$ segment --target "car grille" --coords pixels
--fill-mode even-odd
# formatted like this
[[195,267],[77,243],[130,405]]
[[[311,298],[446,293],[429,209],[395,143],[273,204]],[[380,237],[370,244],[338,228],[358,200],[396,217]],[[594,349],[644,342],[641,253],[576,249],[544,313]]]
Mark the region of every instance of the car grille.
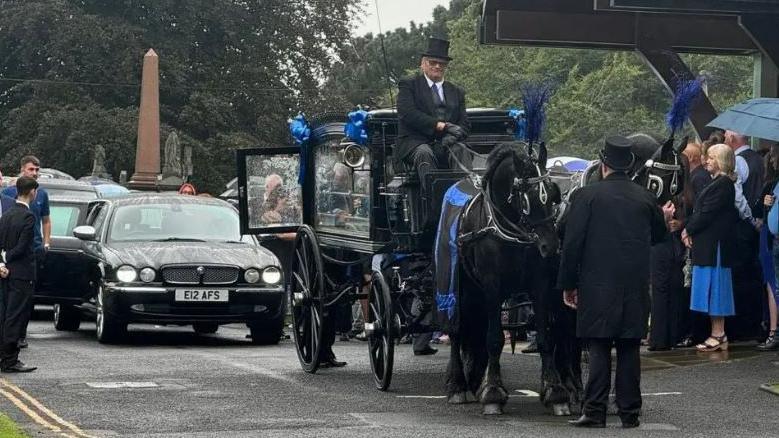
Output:
[[[172,284],[203,284],[207,285],[226,284],[231,284],[238,281],[239,271],[237,267],[225,266],[208,266],[200,265],[198,266],[170,266],[162,268],[162,274],[164,282]],[[198,272],[198,267],[202,267],[204,270],[202,277]]]

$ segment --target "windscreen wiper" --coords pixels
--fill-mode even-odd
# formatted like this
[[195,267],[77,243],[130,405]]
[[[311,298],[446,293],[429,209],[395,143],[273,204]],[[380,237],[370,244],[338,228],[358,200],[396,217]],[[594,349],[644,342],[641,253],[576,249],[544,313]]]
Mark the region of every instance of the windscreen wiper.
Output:
[[194,238],[167,237],[169,238],[157,239],[151,241],[155,242],[206,242],[206,240]]

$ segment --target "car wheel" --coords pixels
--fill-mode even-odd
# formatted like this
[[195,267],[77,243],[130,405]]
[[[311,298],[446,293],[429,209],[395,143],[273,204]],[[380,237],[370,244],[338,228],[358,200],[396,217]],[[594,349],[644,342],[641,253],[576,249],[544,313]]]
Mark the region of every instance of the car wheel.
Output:
[[126,324],[118,320],[106,309],[105,294],[105,288],[101,285],[98,290],[97,296],[96,317],[96,336],[98,341],[105,344],[114,343],[121,339],[124,335],[126,331]]
[[194,331],[198,334],[212,334],[218,332],[219,325],[215,323],[195,323],[193,325]]
[[268,324],[261,324],[259,323],[249,324],[250,334],[252,343],[256,345],[273,345],[278,344],[283,333],[283,320]]
[[55,304],[53,308],[54,312],[54,326],[57,331],[76,331],[80,328],[81,318],[80,312],[71,305],[61,304]]

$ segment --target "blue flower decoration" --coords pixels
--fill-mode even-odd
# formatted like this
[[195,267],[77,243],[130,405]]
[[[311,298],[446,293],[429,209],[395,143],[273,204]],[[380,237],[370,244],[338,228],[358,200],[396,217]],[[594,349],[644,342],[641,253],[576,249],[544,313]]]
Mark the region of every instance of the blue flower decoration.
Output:
[[291,134],[295,140],[297,144],[302,144],[309,140],[311,133],[311,129],[309,128],[307,120],[305,118],[304,114],[300,113],[294,118],[288,120],[289,129]]
[[290,132],[295,141],[300,147],[300,159],[298,183],[302,186],[304,182],[307,169],[308,152],[306,146],[311,134],[311,130],[305,117],[304,114],[300,113],[295,118],[287,120]]
[[368,136],[366,126],[366,122],[369,117],[369,112],[362,110],[357,110],[348,113],[348,121],[344,128],[345,135],[351,140],[358,144],[363,145],[367,144]]

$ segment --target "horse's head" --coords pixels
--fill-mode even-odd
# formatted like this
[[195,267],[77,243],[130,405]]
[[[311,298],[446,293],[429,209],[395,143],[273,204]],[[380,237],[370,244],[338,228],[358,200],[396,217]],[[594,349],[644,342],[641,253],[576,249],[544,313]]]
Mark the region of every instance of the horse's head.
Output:
[[525,240],[536,244],[543,257],[556,253],[559,244],[555,228],[555,205],[559,203],[561,196],[559,187],[551,181],[546,170],[547,151],[545,145],[541,144],[536,157],[525,143],[517,142],[508,142],[500,145],[489,155],[484,180],[485,189],[489,201],[496,211],[498,225],[504,227],[512,234],[522,236]]
[[686,136],[675,148],[673,137],[669,138],[662,146],[650,136],[643,134],[635,134],[629,137],[635,143],[633,148],[637,163],[633,175],[633,181],[646,188],[655,195],[659,204],[663,204],[683,192],[688,175],[688,168],[685,158],[681,152],[688,142]]

